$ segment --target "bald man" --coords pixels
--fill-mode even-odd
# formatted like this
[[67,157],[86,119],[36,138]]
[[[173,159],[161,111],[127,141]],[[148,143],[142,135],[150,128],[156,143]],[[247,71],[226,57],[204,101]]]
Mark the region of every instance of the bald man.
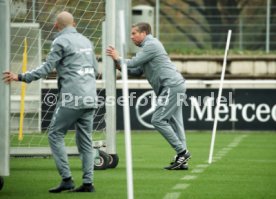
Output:
[[[89,40],[81,34],[76,31],[73,16],[67,12],[60,12],[57,16],[55,27],[58,31],[55,39],[52,44],[50,53],[49,53],[45,63],[33,70],[22,74],[16,74],[12,72],[4,72],[3,80],[7,83],[14,81],[22,81],[28,83],[47,76],[55,68],[58,75],[58,90],[59,92],[57,104],[49,127],[48,138],[52,153],[59,173],[62,179],[61,183],[56,187],[49,190],[50,193],[59,193],[68,190],[76,192],[94,192],[93,177],[93,171],[94,165],[92,141],[91,135],[93,124],[93,114],[97,106],[96,81],[96,75],[98,66],[93,49],[93,46]],[[69,165],[65,147],[64,138],[68,129],[74,124],[76,133],[76,142],[82,162],[83,178],[83,184],[79,187],[75,189]]]

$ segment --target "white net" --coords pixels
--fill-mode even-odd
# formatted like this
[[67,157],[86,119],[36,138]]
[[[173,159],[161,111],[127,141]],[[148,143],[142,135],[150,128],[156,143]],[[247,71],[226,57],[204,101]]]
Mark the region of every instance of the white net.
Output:
[[[27,67],[28,71],[39,66],[46,57],[56,32],[53,25],[58,12],[66,10],[72,13],[75,18],[77,30],[91,40],[95,47],[95,51],[98,56],[102,50],[102,23],[105,18],[105,0],[52,0],[35,0],[37,1],[27,0],[15,1],[11,0],[11,7],[11,71],[18,73],[22,73],[22,64],[24,47],[25,47],[24,41],[25,37],[27,41],[27,58],[28,56]],[[24,99],[21,96],[21,83],[13,83],[11,86],[11,112],[10,118],[11,140],[11,147],[15,148],[22,147],[48,147],[47,133],[47,129],[49,125],[55,105],[55,98],[57,91],[56,72],[52,72],[47,78],[27,84]],[[105,111],[104,107],[100,107],[96,112],[94,120],[94,140],[101,140],[105,138]],[[74,134],[70,134],[66,136],[66,142],[67,146],[71,146],[75,145]],[[20,123],[20,107],[22,108],[22,100],[24,100],[23,126]],[[18,134],[21,125],[23,127],[23,140],[18,141]],[[99,82],[97,86],[99,95],[104,95],[104,89]],[[53,96],[49,100],[47,96]]]

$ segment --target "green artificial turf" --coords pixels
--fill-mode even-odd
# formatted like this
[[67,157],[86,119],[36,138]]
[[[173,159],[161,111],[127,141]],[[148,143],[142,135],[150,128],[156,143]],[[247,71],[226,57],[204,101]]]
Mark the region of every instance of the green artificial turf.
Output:
[[[134,132],[132,135],[133,169],[134,183],[134,198],[139,199],[162,199],[171,193],[177,193],[177,197],[171,199],[239,199],[271,199],[276,198],[276,132],[256,132],[252,133],[244,132],[217,132],[214,154],[214,160],[217,155],[235,141],[245,135],[237,145],[231,148],[219,159],[208,165],[207,161],[208,159],[211,136],[210,132],[187,132],[187,141],[189,149],[192,154],[192,158],[189,162],[189,171],[171,171],[163,170],[163,166],[167,166],[174,154],[174,152],[163,138],[157,132]],[[37,199],[54,198],[61,199],[76,198],[80,199],[84,198],[103,199],[122,199],[127,198],[124,135],[118,132],[117,139],[117,151],[120,159],[118,168],[99,171],[94,171],[96,193],[70,193],[52,194],[48,193],[48,189],[59,184],[60,180],[52,158],[11,158],[10,165],[10,176],[4,178],[5,182],[4,188],[0,192],[0,199]],[[70,163],[74,180],[77,186],[81,184],[81,164],[78,157],[70,157]],[[194,172],[200,165],[207,166],[201,173]],[[175,189],[175,185],[182,185],[184,184],[189,186],[184,189]],[[196,176],[196,178],[191,180],[182,180],[186,176]]]

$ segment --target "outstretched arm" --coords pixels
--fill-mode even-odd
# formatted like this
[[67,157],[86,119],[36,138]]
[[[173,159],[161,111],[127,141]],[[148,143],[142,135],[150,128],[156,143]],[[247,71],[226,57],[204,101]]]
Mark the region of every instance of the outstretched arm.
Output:
[[139,77],[143,74],[143,70],[142,67],[138,66],[140,67],[132,68],[128,68],[128,75],[132,76]]
[[9,84],[10,83],[13,81],[23,81],[27,83],[29,83],[35,80],[37,80],[48,75],[58,63],[62,58],[62,46],[56,42],[54,41],[50,52],[46,60],[42,65],[35,69],[22,74],[18,74],[8,71],[3,72],[3,80],[4,82]]
[[114,60],[115,66],[118,70],[121,70],[121,66],[119,54],[117,50],[112,46],[109,46],[106,50],[106,54],[112,58]]
[[[119,54],[118,52],[114,47],[110,46],[109,46],[106,51],[107,55],[111,57],[114,61],[115,63],[115,67],[119,70],[121,70],[121,62],[124,60],[121,60],[120,56],[119,58]],[[128,74],[132,76],[141,76],[143,74],[143,70],[141,66],[135,66],[137,67],[129,68],[128,69]]]
[[13,81],[19,81],[18,78],[18,74],[12,72],[6,71],[7,72],[3,72],[3,78],[2,78],[5,83],[9,84]]
[[35,69],[29,72],[24,73],[24,74],[18,74],[19,80],[29,83],[33,81],[47,76],[56,66],[60,61],[62,59],[63,53],[63,46],[67,44],[67,41],[65,40],[61,41],[59,38],[59,40],[55,39],[51,47],[51,50],[47,57],[46,62],[45,61],[42,65]]

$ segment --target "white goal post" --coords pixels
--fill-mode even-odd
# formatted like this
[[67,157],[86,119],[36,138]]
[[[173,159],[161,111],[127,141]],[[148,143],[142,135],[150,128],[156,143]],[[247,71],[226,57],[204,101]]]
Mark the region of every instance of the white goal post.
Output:
[[[10,109],[9,100],[9,86],[1,82],[0,85],[1,100],[0,107],[0,128],[1,126],[0,135],[0,176],[9,176],[9,113]],[[1,73],[9,70],[9,54],[10,56],[9,49],[10,26],[9,22],[10,20],[9,9],[9,0],[0,0],[0,25],[1,29],[0,34],[0,69]]]

